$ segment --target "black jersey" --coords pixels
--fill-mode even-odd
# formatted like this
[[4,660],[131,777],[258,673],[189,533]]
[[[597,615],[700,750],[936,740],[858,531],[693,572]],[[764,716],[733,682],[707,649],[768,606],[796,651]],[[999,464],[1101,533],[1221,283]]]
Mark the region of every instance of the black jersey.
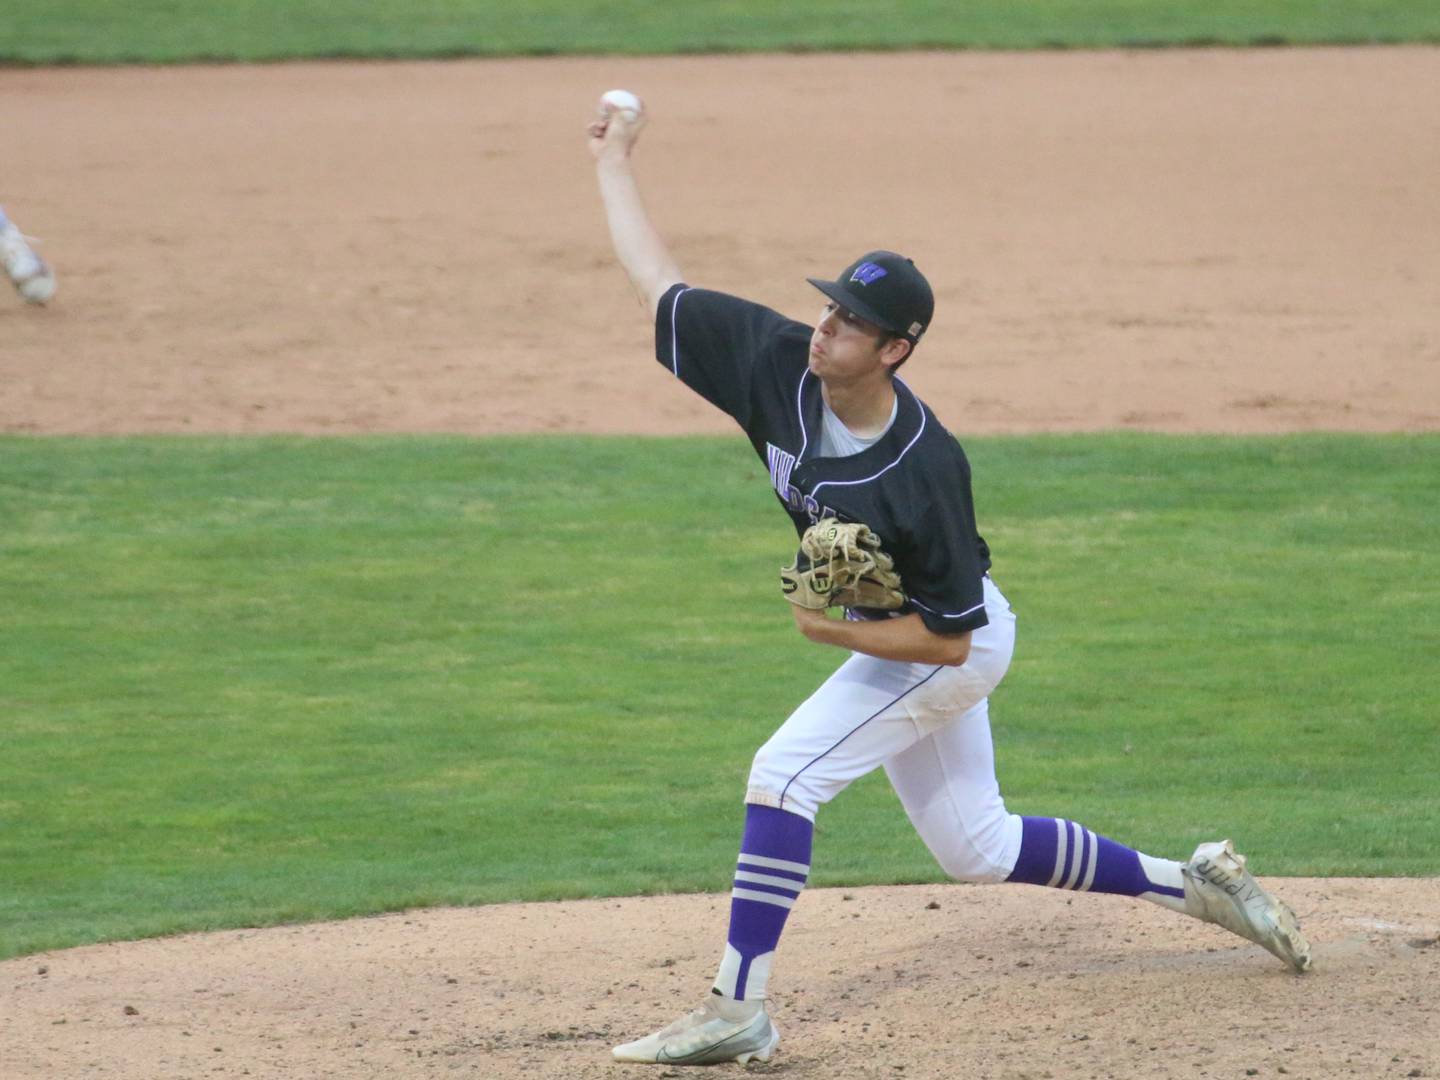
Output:
[[773,488],[799,533],[826,515],[869,525],[894,559],[910,601],[900,613],[916,611],[932,631],[953,634],[987,625],[981,580],[990,567],[989,549],[976,530],[969,464],[958,442],[899,378],[895,379],[898,412],[889,430],[873,445],[858,454],[836,458],[818,457],[822,417],[821,382],[808,370],[811,329],[766,307],[728,295],[677,284],[662,297],[657,314],[657,359],[697,393],[736,419],[768,469]]

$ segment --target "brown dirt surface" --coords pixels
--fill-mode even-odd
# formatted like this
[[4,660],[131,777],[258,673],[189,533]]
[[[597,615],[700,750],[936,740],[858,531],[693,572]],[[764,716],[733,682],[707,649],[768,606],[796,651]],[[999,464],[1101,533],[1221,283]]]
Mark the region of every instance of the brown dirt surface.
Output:
[[[906,377],[957,434],[1125,429],[1220,432],[1433,431],[1440,427],[1440,139],[1440,49],[755,57],[87,70],[3,70],[6,206],[58,268],[61,292],[45,310],[0,301],[0,431],[13,433],[726,432],[731,426],[648,363],[650,330],[611,256],[581,132],[597,94],[616,85],[638,90],[652,105],[638,160],[652,210],[694,283],[744,293],[803,319],[817,310],[806,274],[832,274],[864,248],[886,246],[911,252],[938,287],[939,318]],[[1440,1077],[1440,880],[1288,880],[1273,883],[1298,909],[1317,950],[1316,972],[1297,978],[1253,945],[1142,903],[1007,885],[809,890],[794,912],[772,988],[784,1040],[774,1062],[744,1072],[800,1078]],[[678,1076],[680,1071],[611,1065],[607,1048],[668,1021],[700,998],[717,963],[728,900],[709,895],[490,907],[82,948],[0,962],[0,1076],[17,1078]]]
[[957,433],[1134,428],[1182,431],[1433,430],[1440,425],[1440,138],[1440,48],[1362,50],[707,58],[84,70],[0,70],[6,112],[4,198],[16,221],[43,238],[61,279],[57,301],[45,312],[0,302],[0,432],[724,432],[731,423],[648,365],[650,329],[612,257],[581,132],[599,92],[617,83],[636,88],[652,108],[637,160],[653,213],[694,283],[743,293],[802,319],[816,316],[820,299],[803,277],[833,275],[863,249],[885,246],[909,252],[937,285],[938,319],[906,378]]
[[[1314,971],[1298,977],[1262,950],[1224,932],[1138,901],[1021,886],[927,886],[807,890],[791,917],[771,991],[783,1042],[769,1065],[715,1067],[716,1076],[770,1075],[809,1080],[865,1078],[1297,1077],[1435,1077],[1440,1066],[1440,887],[1435,880],[1288,879],[1272,883],[1297,909],[1317,951]],[[672,1069],[611,1063],[609,1046],[646,1034],[696,1004],[715,973],[728,898],[695,895],[424,911],[341,923],[219,933],[75,949],[0,963],[4,1073],[8,1078],[253,1076],[290,1078],[529,1077],[564,1080],[681,1075]]]

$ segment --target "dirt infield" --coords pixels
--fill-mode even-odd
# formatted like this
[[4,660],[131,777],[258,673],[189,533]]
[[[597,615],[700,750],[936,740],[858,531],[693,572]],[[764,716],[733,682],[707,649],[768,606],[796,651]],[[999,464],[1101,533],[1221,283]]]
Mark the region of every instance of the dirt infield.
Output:
[[646,365],[649,329],[611,257],[581,131],[597,93],[620,82],[641,91],[654,113],[638,159],[653,210],[694,283],[744,292],[798,317],[814,317],[818,299],[803,277],[834,273],[868,246],[906,249],[937,284],[938,319],[906,377],[957,433],[1144,427],[1175,431],[1404,430],[1440,427],[1440,242],[1439,49],[726,58],[0,72],[6,160],[0,198],[45,244],[62,277],[57,304],[41,313],[0,302],[0,430],[14,432],[727,431],[730,423]]
[[[830,56],[94,70],[0,70],[6,157],[0,199],[58,267],[60,295],[43,311],[0,296],[0,431],[45,433],[453,431],[724,432],[731,427],[648,363],[649,329],[611,258],[581,133],[593,97],[617,84],[642,92],[654,113],[639,154],[652,209],[694,283],[742,292],[803,318],[818,305],[803,276],[834,272],[866,247],[909,251],[938,286],[939,317],[906,377],[957,434],[1118,428],[1223,432],[1440,430],[1440,138],[1440,49],[1132,53],[1128,54]],[[811,890],[797,906],[773,984],[784,1041],[774,1063],[748,1072],[810,1078],[1440,1077],[1440,881],[1279,881],[1316,943],[1317,971],[1298,979],[1257,948],[1142,903],[1013,886]],[[368,920],[77,949],[0,963],[0,1075],[10,1078],[674,1076],[679,1072],[610,1065],[607,1048],[672,1018],[702,993],[717,961],[727,900],[703,896],[433,911]]]

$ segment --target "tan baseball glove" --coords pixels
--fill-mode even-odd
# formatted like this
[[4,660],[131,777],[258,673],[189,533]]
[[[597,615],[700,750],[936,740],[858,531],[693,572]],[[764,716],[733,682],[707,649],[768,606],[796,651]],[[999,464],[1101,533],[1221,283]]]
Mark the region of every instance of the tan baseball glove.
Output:
[[898,609],[906,600],[899,575],[895,572],[892,558],[882,550],[879,538],[863,523],[845,524],[834,518],[824,518],[804,532],[794,563],[781,570],[781,588],[786,599],[800,607],[819,610],[834,606]]

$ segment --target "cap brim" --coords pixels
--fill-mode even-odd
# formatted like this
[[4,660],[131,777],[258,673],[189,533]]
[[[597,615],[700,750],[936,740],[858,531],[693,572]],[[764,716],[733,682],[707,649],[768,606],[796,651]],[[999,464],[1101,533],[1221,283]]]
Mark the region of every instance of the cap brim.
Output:
[[903,334],[907,331],[903,328],[896,327],[872,309],[863,298],[847,288],[844,283],[813,278],[805,279],[832,300],[861,318],[889,332]]

